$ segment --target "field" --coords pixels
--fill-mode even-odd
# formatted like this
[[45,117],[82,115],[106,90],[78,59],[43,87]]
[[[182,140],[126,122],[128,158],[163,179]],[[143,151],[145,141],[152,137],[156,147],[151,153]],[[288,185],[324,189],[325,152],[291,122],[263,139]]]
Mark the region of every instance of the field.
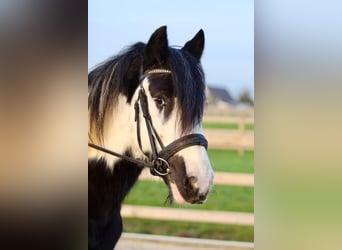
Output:
[[254,151],[245,151],[242,157],[237,152],[233,150],[213,149],[209,148],[208,153],[212,166],[215,172],[219,171],[222,172],[246,173],[254,173]]
[[126,232],[151,234],[186,237],[201,238],[209,239],[228,240],[236,241],[253,242],[254,240],[254,227],[250,226],[223,225],[202,223],[180,222],[162,222],[154,220],[145,220],[128,218],[124,218],[124,228]]
[[[239,129],[239,124],[237,123],[222,123],[204,122],[203,124],[203,128],[206,129],[224,129],[235,130]],[[245,124],[245,130],[254,130],[254,124],[250,124],[249,123]]]
[[[212,210],[225,211],[254,212],[253,187],[241,187],[225,186],[217,185],[213,187],[213,188],[207,202],[202,205],[184,206],[180,206],[176,204],[166,205],[169,207],[191,209]],[[158,206],[164,206],[164,202],[168,194],[168,190],[166,186],[163,182],[145,181],[139,181],[134,188],[130,193],[126,199],[125,204],[137,205]]]
[[[140,180],[131,191],[125,200],[125,204],[136,205],[159,206],[165,206],[175,208],[198,209],[222,211],[232,211],[254,213],[254,187],[242,187],[214,185],[210,195],[206,204],[203,205],[183,206],[172,204],[163,205],[168,193],[168,189],[163,182],[145,181]],[[206,238],[223,240],[246,241],[254,241],[254,226],[223,225],[203,223],[157,221],[153,220],[124,218],[124,231],[129,232],[158,234],[191,237]],[[246,151],[241,157],[236,151],[230,150],[223,150],[209,149],[208,153],[215,171],[225,172],[250,173],[254,173],[254,164],[253,159],[254,155],[254,151]]]

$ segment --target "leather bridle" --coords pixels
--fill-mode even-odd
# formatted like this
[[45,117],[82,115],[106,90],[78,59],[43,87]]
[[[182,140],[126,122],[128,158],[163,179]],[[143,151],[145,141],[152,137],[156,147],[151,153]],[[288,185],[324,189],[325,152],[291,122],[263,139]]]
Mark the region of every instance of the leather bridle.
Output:
[[[165,176],[170,173],[169,158],[171,157],[181,150],[188,147],[197,145],[205,147],[207,150],[208,143],[205,137],[201,134],[188,134],[174,141],[168,145],[164,146],[161,139],[153,125],[148,106],[148,102],[142,82],[148,75],[155,74],[171,74],[171,70],[161,69],[154,69],[141,74],[139,91],[137,99],[134,106],[135,110],[135,120],[137,124],[137,138],[140,149],[149,160],[142,160],[134,158],[130,156],[120,154],[99,146],[92,143],[88,143],[88,146],[123,159],[143,167],[146,167],[150,169],[151,174],[159,176]],[[151,155],[147,155],[142,148],[140,130],[140,109],[141,109],[146,126],[151,147],[152,153]],[[156,144],[158,143],[161,149],[159,152]]]

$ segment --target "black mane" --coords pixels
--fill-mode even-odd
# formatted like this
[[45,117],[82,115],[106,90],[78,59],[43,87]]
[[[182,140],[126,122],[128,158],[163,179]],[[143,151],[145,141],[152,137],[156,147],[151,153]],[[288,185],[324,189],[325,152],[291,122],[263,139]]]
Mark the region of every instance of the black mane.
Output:
[[[102,138],[104,126],[107,114],[111,113],[120,93],[127,97],[127,103],[131,102],[133,95],[139,84],[139,79],[145,51],[146,44],[140,42],[133,45],[124,51],[99,65],[88,74],[88,92],[89,90],[88,104],[90,131],[94,132],[97,138],[101,140]],[[172,71],[172,75],[175,95],[178,99],[178,104],[181,110],[181,125],[184,133],[189,132],[192,127],[200,122],[203,112],[203,106],[205,99],[205,85],[204,74],[201,66],[199,60],[194,57],[186,50],[169,47],[168,52],[168,58],[164,65],[154,65],[150,68],[165,68]]]

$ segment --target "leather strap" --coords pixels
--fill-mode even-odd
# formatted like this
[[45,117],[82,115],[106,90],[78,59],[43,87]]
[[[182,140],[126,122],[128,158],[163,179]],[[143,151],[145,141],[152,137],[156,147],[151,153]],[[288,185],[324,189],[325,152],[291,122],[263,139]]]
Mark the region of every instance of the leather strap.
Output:
[[120,158],[122,159],[138,165],[142,167],[147,167],[151,169],[155,169],[153,168],[155,167],[153,163],[148,162],[137,159],[134,158],[129,156],[123,155],[107,149],[103,147],[96,145],[92,143],[88,143],[88,146],[103,152]]
[[208,146],[208,143],[205,137],[201,134],[190,134],[185,136],[184,136],[174,141],[163,149],[163,150],[159,152],[159,157],[167,161],[169,158],[181,150],[188,147],[197,145],[205,147],[206,150]]

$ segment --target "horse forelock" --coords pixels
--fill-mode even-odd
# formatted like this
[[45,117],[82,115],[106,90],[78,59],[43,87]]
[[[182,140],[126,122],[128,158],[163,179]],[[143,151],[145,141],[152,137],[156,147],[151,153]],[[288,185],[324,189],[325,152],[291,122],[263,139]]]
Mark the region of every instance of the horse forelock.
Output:
[[181,125],[183,133],[187,133],[191,131],[193,127],[200,123],[202,118],[205,99],[205,82],[204,73],[201,66],[200,62],[185,51],[176,49],[171,49],[170,54],[171,70],[173,75],[173,79],[175,88],[175,93],[178,101],[178,105],[180,110],[180,117]]

